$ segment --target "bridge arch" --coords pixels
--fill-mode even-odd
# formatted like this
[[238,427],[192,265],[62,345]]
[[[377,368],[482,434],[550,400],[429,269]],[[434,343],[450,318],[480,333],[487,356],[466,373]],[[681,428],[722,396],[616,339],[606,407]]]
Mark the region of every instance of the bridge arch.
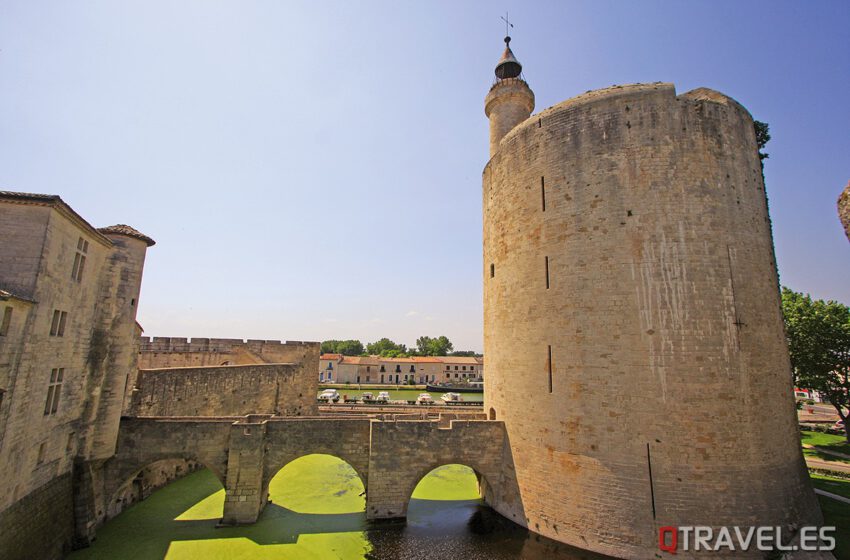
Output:
[[425,478],[442,467],[453,465],[458,465],[471,469],[477,479],[479,498],[484,499],[488,492],[491,482],[485,474],[470,461],[459,459],[458,460],[438,461],[426,464],[411,471],[409,475],[403,478],[400,490],[405,499],[401,513],[401,516],[406,516],[409,508],[410,502],[416,489]]
[[[123,510],[126,506],[122,497],[128,486],[132,485],[143,472],[153,467],[161,467],[165,469],[159,476],[154,476],[153,484],[154,490],[165,486],[178,478],[190,473],[205,468],[211,471],[224,489],[225,482],[224,469],[212,461],[191,453],[162,453],[149,456],[134,462],[125,461],[106,464],[106,475],[104,483],[105,510],[103,513],[106,519],[112,518]],[[160,483],[162,478],[166,479],[164,483]],[[147,495],[141,495],[142,500]]]
[[271,478],[268,484],[269,502],[298,513],[307,514],[341,514],[366,513],[366,481],[351,463],[337,456],[324,453],[305,453],[283,465]]

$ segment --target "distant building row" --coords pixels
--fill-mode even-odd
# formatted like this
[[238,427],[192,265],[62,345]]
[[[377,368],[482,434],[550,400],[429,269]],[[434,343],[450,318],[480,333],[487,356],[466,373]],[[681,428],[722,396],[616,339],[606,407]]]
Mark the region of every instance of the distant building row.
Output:
[[483,379],[484,373],[484,363],[482,357],[457,357],[453,356],[435,357],[388,358],[376,356],[343,356],[339,354],[323,354],[320,358],[319,382],[340,383],[365,383],[392,384],[449,382]]

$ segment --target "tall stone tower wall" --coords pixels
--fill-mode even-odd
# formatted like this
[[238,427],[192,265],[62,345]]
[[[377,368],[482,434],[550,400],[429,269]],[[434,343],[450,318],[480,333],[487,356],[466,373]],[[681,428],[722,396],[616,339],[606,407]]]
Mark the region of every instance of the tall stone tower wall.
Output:
[[491,501],[496,510],[546,537],[623,558],[652,558],[658,551],[658,527],[673,525],[800,525],[819,521],[819,511],[809,484],[799,444],[789,362],[784,336],[769,216],[750,113],[732,99],[711,90],[698,89],[677,97],[673,85],[657,83],[599,90],[568,100],[526,120],[503,138],[483,174],[484,240],[484,331],[488,370],[485,409],[506,424],[514,466],[504,472],[521,489],[518,501]]

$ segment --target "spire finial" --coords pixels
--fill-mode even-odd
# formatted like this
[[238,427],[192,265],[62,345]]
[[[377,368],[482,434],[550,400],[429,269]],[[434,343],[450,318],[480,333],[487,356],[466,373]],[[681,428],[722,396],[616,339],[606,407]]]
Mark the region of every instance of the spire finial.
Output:
[[506,14],[505,16],[500,18],[505,22],[506,28],[506,32],[504,41],[508,47],[511,40],[511,38],[509,32],[509,28],[513,28],[513,24],[509,21],[508,17],[508,13],[506,10]]
[[515,57],[510,48],[510,43],[511,39],[509,32],[513,25],[508,18],[508,13],[506,12],[505,16],[500,18],[505,22],[506,30],[506,35],[504,39],[506,47],[502,57],[496,67],[495,72],[496,76],[500,79],[516,78],[521,75],[522,67]]

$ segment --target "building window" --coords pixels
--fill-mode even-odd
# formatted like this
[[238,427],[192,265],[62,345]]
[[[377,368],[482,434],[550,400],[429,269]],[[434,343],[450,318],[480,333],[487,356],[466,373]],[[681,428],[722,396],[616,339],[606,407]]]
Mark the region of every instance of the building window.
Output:
[[400,373],[401,371],[400,365],[396,365],[395,373],[396,371],[396,373]]
[[82,279],[84,270],[89,243],[81,237],[80,237],[78,241],[72,273],[72,279],[79,283]]
[[450,379],[451,375],[450,373],[446,373],[446,378],[449,379]]
[[366,366],[366,371],[369,372],[370,372],[370,366]]
[[460,376],[458,375],[460,374],[456,373],[454,375],[456,379]]
[[495,274],[495,266],[492,262],[490,265],[490,278],[494,278]]
[[44,411],[44,415],[52,415],[56,413],[58,409],[64,372],[64,368],[55,368],[51,370],[50,379]]
[[366,377],[366,382],[368,383],[370,381],[370,377],[368,374]]
[[446,365],[446,369],[447,371],[451,369],[449,368],[452,366]]
[[331,362],[329,362],[327,368],[329,370],[333,370],[333,363]]
[[0,323],[0,336],[6,336],[9,330],[13,308],[11,307],[5,307],[2,320],[2,323]]
[[385,372],[386,370],[385,371],[385,367],[386,366],[382,365],[380,367],[380,372]]
[[457,365],[455,367],[454,365],[454,370],[457,371],[459,369]]
[[549,257],[545,255],[545,282],[547,291],[550,287],[549,263]]
[[65,335],[64,334],[67,316],[67,312],[58,310],[54,310],[51,325],[50,332],[50,336],[57,336],[61,337]]
[[323,381],[324,379],[324,374],[325,373],[321,372],[320,373],[319,381]]
[[360,376],[357,376],[356,378],[356,382],[359,383],[360,383]]
[[37,458],[36,465],[40,465],[44,463],[46,452],[46,442],[42,442],[39,447]]
[[411,373],[415,373],[415,369],[414,365],[411,365],[409,370]]
[[462,370],[465,371],[466,371],[466,366],[462,366]]

